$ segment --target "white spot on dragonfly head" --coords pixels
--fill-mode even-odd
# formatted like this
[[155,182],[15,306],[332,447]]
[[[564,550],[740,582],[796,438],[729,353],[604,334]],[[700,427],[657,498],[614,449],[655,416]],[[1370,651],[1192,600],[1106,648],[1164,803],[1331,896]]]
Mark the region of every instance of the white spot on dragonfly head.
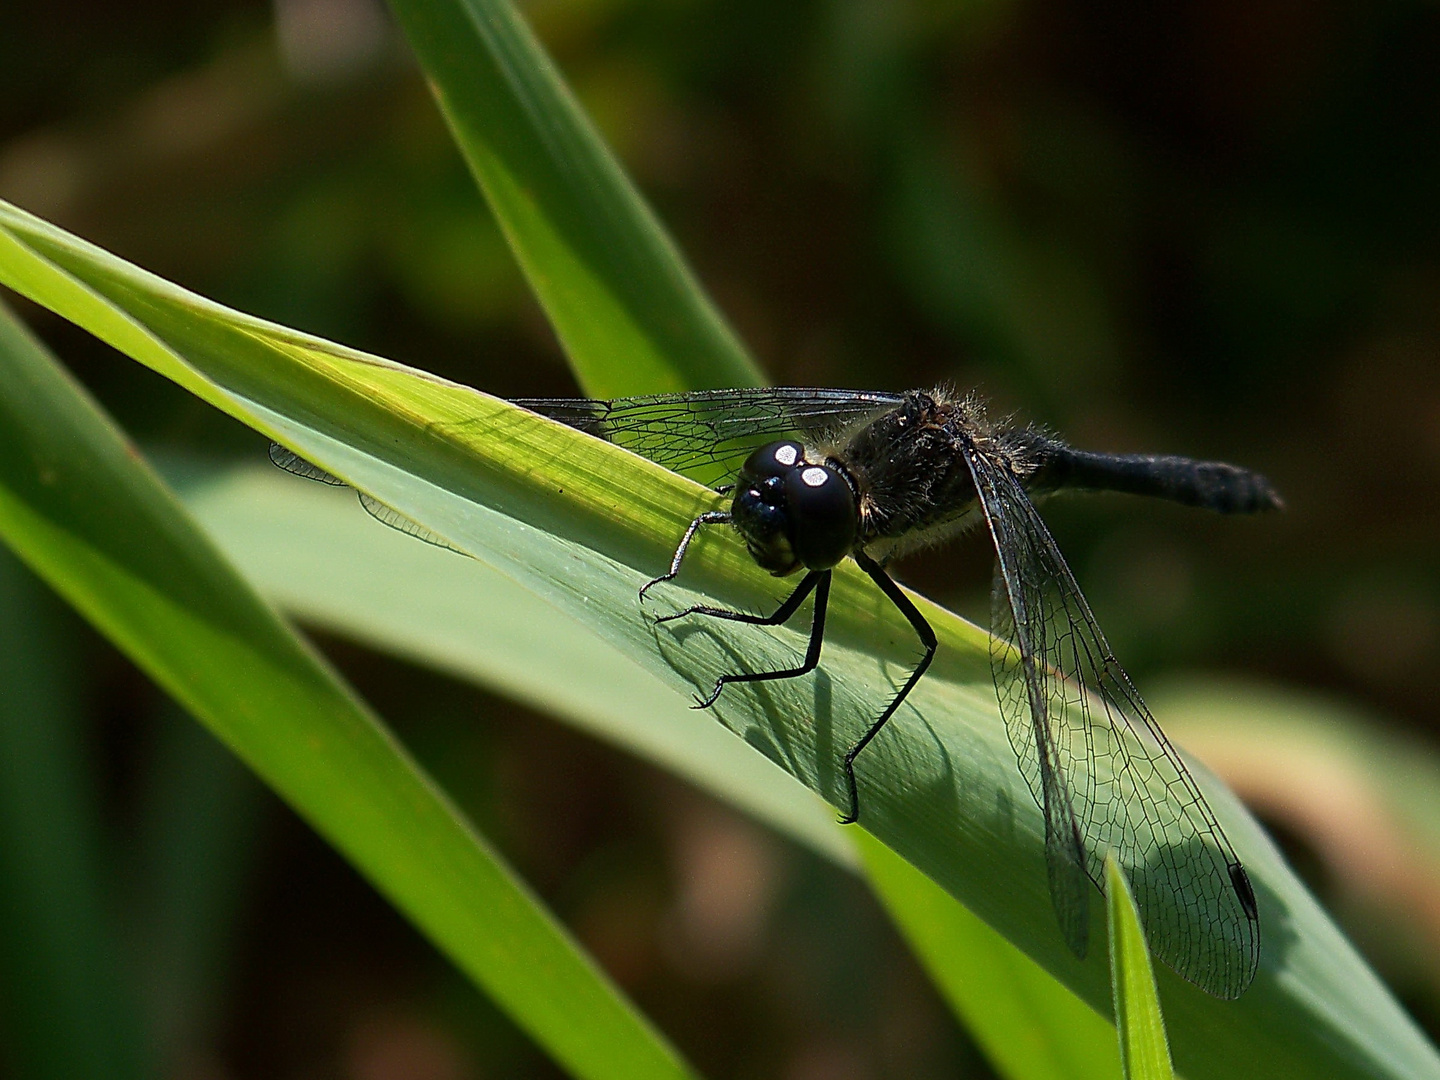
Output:
[[811,488],[817,488],[824,485],[829,480],[829,474],[826,469],[819,467],[810,467],[801,472],[801,481]]
[[776,450],[774,456],[778,463],[787,467],[795,465],[800,456],[800,451],[797,445],[788,443],[780,445]]

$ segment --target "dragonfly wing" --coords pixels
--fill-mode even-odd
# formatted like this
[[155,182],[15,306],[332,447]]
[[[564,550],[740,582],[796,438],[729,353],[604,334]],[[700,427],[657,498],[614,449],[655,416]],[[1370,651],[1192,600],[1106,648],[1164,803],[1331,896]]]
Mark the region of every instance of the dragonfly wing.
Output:
[[[468,554],[408,516],[370,495],[357,489],[356,493],[361,506],[376,520],[409,536],[463,555]],[[346,482],[278,443],[271,442],[269,455],[273,463],[284,470],[300,477],[332,486],[343,487],[349,486]]]
[[1023,777],[1044,813],[1046,862],[1051,899],[1065,940],[1078,958],[1087,955],[1089,932],[1089,888],[1083,839],[1060,750],[1049,720],[1050,671],[1037,659],[1033,636],[1037,625],[1043,625],[1048,613],[1030,606],[1037,598],[1011,586],[1021,572],[1012,552],[997,544],[997,559],[992,587],[991,668],[1002,714]]
[[271,442],[269,448],[270,459],[275,465],[295,475],[332,486],[347,486],[344,481],[299,455],[277,442]]
[[604,400],[586,399],[515,399],[516,404],[621,446],[670,469],[711,485],[731,480],[750,452],[766,443],[791,434],[810,439],[825,438],[898,405],[903,399],[900,394],[803,388],[762,388],[706,391]]
[[400,511],[364,492],[357,490],[356,494],[362,507],[376,520],[406,535],[444,549],[469,557],[469,553],[452,544],[439,534],[434,532]]
[[[1066,864],[1073,857],[1102,892],[1104,854],[1112,852],[1128,876],[1152,951],[1182,976],[1220,998],[1236,998],[1251,984],[1258,966],[1259,932],[1254,894],[1241,863],[1195,781],[1117,661],[1047,528],[1009,465],[970,442],[963,448],[998,555],[992,664],[1001,706],[1022,773],[1045,813],[1053,899],[1068,941],[1075,945],[1074,879]],[[1073,823],[1074,841],[1052,835]]]

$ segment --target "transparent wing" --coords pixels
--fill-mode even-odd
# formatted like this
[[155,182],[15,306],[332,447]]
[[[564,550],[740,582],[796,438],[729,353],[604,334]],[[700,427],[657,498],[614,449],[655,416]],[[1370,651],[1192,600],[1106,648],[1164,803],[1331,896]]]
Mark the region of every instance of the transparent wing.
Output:
[[[356,490],[360,505],[376,520],[407,535],[439,547],[468,556],[468,553],[453,545],[439,535],[421,525],[413,519],[367,493]],[[275,465],[295,475],[332,486],[347,487],[346,482],[278,443],[272,442],[269,449],[269,457]]]
[[896,406],[904,399],[899,394],[811,388],[764,388],[704,391],[609,400],[575,399],[516,399],[513,403],[631,450],[663,466],[713,486],[731,480],[747,456],[759,446],[787,435],[815,438],[830,435]]
[[332,486],[347,486],[343,480],[324,470],[277,442],[271,442],[269,448],[270,459],[275,465],[295,475]]
[[1242,865],[1195,782],[1115,658],[1050,533],[1010,468],[970,443],[964,450],[998,554],[992,603],[992,667],[1002,714],[1024,778],[1045,814],[1052,899],[1068,943],[1083,956],[1088,918],[1087,892],[1080,870],[1103,891],[1103,859],[1109,849],[1127,873],[1152,951],[1179,974],[1219,998],[1234,999],[1250,985],[1258,966],[1259,936],[1254,894]]
[[[731,481],[740,465],[755,448],[788,434],[814,438],[833,433],[900,404],[903,396],[889,393],[800,388],[769,388],[707,391],[606,400],[586,399],[517,399],[513,403],[634,451],[664,466],[711,485]],[[446,540],[371,496],[359,492],[361,503],[376,519],[413,537],[456,551]],[[320,482],[343,487],[345,482],[277,443],[271,443],[270,460],[285,471]]]

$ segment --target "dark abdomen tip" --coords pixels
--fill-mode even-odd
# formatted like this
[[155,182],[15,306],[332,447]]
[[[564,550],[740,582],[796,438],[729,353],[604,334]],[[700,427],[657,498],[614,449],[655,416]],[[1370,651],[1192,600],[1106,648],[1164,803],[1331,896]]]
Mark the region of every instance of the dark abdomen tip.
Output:
[[1193,504],[1224,513],[1255,513],[1283,509],[1283,502],[1266,477],[1258,473],[1223,463],[1202,462],[1193,464],[1194,472]]

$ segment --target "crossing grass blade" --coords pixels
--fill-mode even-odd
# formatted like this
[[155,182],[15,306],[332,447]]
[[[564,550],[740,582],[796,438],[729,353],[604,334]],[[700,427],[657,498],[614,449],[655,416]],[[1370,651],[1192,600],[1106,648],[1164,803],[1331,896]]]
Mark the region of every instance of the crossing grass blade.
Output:
[[1150,956],[1133,897],[1124,873],[1112,856],[1107,855],[1105,862],[1111,979],[1120,1055],[1126,1080],[1173,1080],[1174,1074]]

